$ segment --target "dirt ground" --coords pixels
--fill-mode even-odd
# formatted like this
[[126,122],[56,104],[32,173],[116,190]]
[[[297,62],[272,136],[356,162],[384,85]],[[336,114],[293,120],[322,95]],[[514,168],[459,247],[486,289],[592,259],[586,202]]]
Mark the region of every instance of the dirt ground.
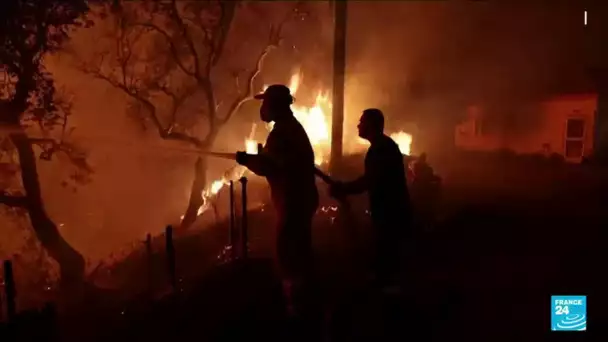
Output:
[[[403,269],[405,292],[401,299],[388,299],[362,290],[363,269],[369,238],[364,197],[352,199],[352,211],[340,215],[333,208],[336,204],[324,196],[314,229],[325,303],[329,309],[328,324],[334,341],[390,341],[394,340],[443,341],[461,337],[469,341],[540,341],[552,339],[561,333],[550,333],[550,295],[588,295],[588,338],[602,323],[602,316],[596,301],[602,288],[606,234],[608,174],[606,170],[585,166],[567,166],[535,161],[504,161],[491,157],[452,156],[436,162],[436,169],[445,182],[435,224],[411,241]],[[92,340],[91,332],[106,331],[103,339],[185,340],[236,341],[258,337],[267,340],[294,340],[279,333],[285,325],[278,285],[268,261],[272,248],[272,210],[260,207],[249,214],[253,260],[245,266],[226,265],[219,267],[221,250],[227,239],[226,223],[180,238],[176,243],[180,296],[159,298],[168,291],[162,237],[155,241],[155,253],[150,260],[140,251],[107,272],[120,281],[102,294],[98,292],[89,298],[87,314],[67,315],[61,319],[65,340]],[[143,295],[151,282],[156,300]],[[133,301],[132,293],[142,293],[140,300]]]
[[[606,170],[589,166],[556,164],[532,159],[500,159],[494,156],[475,156],[453,155],[437,162],[436,166],[445,183],[435,225],[412,242],[404,271],[408,292],[397,321],[394,333],[401,340],[414,336],[419,340],[446,340],[461,336],[468,341],[513,341],[524,340],[539,341],[560,337],[550,331],[550,295],[587,295],[589,304],[599,300],[599,289],[606,288],[602,270],[605,260],[606,224],[608,220],[606,187],[608,183]],[[350,329],[347,340],[377,340],[379,327],[370,333],[365,322],[371,322],[381,309],[376,299],[367,304],[360,304],[360,312],[351,306],[353,323],[344,325],[362,329]],[[588,304],[588,334],[596,333],[604,319],[598,307]],[[367,338],[355,339],[367,334]]]

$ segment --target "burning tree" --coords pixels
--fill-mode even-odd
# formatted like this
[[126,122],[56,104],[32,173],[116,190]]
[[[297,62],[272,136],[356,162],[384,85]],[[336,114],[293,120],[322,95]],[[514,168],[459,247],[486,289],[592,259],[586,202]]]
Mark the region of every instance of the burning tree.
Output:
[[[101,49],[94,52],[95,57],[85,58],[79,57],[81,70],[105,82],[126,95],[130,100],[131,113],[136,115],[147,128],[151,125],[162,139],[178,141],[197,149],[211,149],[222,127],[257,91],[256,77],[262,72],[265,59],[271,51],[281,45],[283,28],[295,18],[304,18],[300,2],[283,4],[235,1],[197,1],[181,2],[165,1],[116,2],[99,9],[100,21],[104,22],[106,29],[97,42]],[[182,220],[181,228],[186,229],[196,220],[199,210],[204,203],[203,192],[207,184],[206,173],[206,159],[201,156],[196,161],[188,207]],[[267,37],[261,42],[260,37]]]
[[[87,0],[16,0],[0,2],[0,124],[3,131],[0,152],[3,182],[0,197],[0,203],[13,211],[26,213],[37,238],[48,253],[59,264],[61,280],[65,285],[83,281],[85,265],[82,255],[65,241],[44,208],[37,169],[36,154],[40,148],[40,159],[49,160],[56,154],[62,154],[86,171],[90,171],[83,155],[75,154],[75,148],[63,139],[67,130],[67,120],[71,109],[69,100],[59,97],[52,76],[43,65],[44,57],[59,50],[69,37],[70,30],[91,23],[83,19],[88,10]],[[20,177],[20,183],[18,188],[12,177]],[[32,132],[40,133],[40,137],[31,137]]]

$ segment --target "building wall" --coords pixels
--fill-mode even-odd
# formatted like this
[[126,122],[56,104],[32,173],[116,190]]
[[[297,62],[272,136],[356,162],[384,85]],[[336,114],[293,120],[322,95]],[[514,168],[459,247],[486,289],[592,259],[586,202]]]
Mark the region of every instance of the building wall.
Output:
[[483,128],[484,109],[479,106],[470,106],[467,110],[466,119],[456,126],[455,137],[455,143],[456,147],[466,150],[479,151],[490,151],[504,148],[504,137],[501,131],[496,131],[489,133]]
[[[548,155],[552,153],[560,154],[570,161],[580,163],[581,157],[568,156],[566,152],[567,144],[570,149],[581,144],[574,141],[581,141],[584,156],[590,156],[593,152],[596,113],[598,100],[597,95],[591,94],[561,96],[549,99],[537,105],[535,110],[531,111],[529,115],[537,115],[533,129],[528,130],[524,133],[503,128],[489,132],[483,129],[483,110],[477,106],[473,106],[468,109],[466,120],[456,127],[455,142],[457,148],[475,151],[491,151],[501,149],[508,149],[520,154],[535,154],[539,153]],[[567,124],[569,119],[581,119],[584,126],[582,139],[566,139]]]

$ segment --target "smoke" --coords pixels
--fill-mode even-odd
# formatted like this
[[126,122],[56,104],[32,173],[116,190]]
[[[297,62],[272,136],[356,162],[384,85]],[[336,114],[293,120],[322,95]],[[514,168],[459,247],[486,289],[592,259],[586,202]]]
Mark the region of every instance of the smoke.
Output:
[[[107,257],[110,253],[130,248],[144,239],[147,233],[160,234],[168,223],[176,223],[185,210],[193,178],[195,155],[175,152],[162,147],[176,147],[175,143],[162,141],[154,129],[143,131],[141,121],[129,116],[129,100],[119,91],[77,70],[73,59],[67,53],[47,59],[47,67],[55,75],[57,83],[74,93],[73,116],[70,123],[76,127],[74,133],[78,142],[90,151],[90,161],[95,171],[93,182],[77,189],[63,188],[61,184],[62,167],[56,163],[41,163],[40,174],[45,204],[49,213],[66,239],[95,265],[95,260]],[[244,74],[254,66],[255,58],[266,45],[270,22],[261,22],[246,13],[240,16],[227,46],[226,58],[222,61],[227,71],[240,71]],[[306,21],[285,23],[285,41],[282,47],[273,51],[266,62],[264,73],[269,79],[259,78],[259,88],[274,76],[280,82],[287,82],[292,69],[302,61],[294,48],[308,28],[317,25],[319,18],[311,16]],[[258,121],[258,103],[250,102],[223,128],[214,148],[221,151],[234,151],[244,149],[245,139],[251,129],[251,124]],[[95,27],[79,31],[72,39],[71,50],[83,55],[94,54],[97,47],[90,45],[104,28],[104,22]],[[286,16],[294,2],[278,3],[275,12],[269,10],[273,3],[247,4],[269,15],[269,21],[275,21]],[[234,166],[235,162],[211,159],[207,174],[209,181],[218,178],[227,168]],[[215,77],[226,80],[226,88],[234,86],[234,75],[218,73]],[[219,102],[220,109],[225,109],[230,103]],[[246,42],[240,35],[245,33],[249,34]],[[248,25],[255,26],[255,30],[246,30]],[[264,128],[259,128],[259,134],[264,135]],[[235,70],[236,66],[247,70]],[[228,92],[222,88],[219,92]]]
[[[389,125],[401,126],[413,122],[423,130],[451,132],[454,124],[464,117],[465,107],[470,104],[484,104],[488,117],[497,124],[528,115],[529,103],[556,93],[586,91],[590,86],[585,73],[582,8],[574,2],[546,3],[529,1],[514,3],[460,1],[448,2],[349,2],[347,110],[348,116],[347,128],[355,126],[358,114],[365,107],[378,107],[385,110]],[[527,129],[534,128],[532,122],[528,125],[519,125]],[[426,135],[414,141],[431,139]]]
[[[375,1],[371,2],[349,2],[348,15],[346,110],[345,133],[352,134],[362,110],[373,106],[386,112],[388,131],[405,130],[414,133],[414,146],[425,146],[451,139],[454,124],[464,116],[466,105],[479,103],[487,107],[487,113],[499,123],[506,117],[526,116],[527,112],[520,109],[530,102],[556,92],[576,91],[585,88],[582,11],[574,2],[500,4],[496,2],[448,1],[417,2]],[[51,68],[60,83],[75,91],[74,122],[78,136],[128,142],[129,147],[124,144],[89,144],[96,173],[94,183],[74,192],[60,188],[57,167],[47,162],[41,171],[46,206],[67,239],[90,258],[102,257],[110,251],[143,238],[147,232],[162,232],[163,226],[183,214],[192,177],[193,156],[150,153],[149,147],[160,143],[157,137],[142,132],[126,114],[127,102],[119,93],[72,69],[69,64],[58,61]],[[333,34],[332,12],[326,2],[306,2],[311,14],[299,24],[287,26],[283,45],[269,56],[260,84],[287,83],[294,68],[300,67],[305,77],[298,93],[298,102],[305,104],[313,100],[318,89],[331,90]],[[229,151],[241,148],[252,122],[257,121],[257,103],[246,105],[222,132],[214,149]],[[208,175],[212,179],[230,165],[215,160]],[[92,36],[84,34],[75,41],[76,48],[86,48]],[[236,51],[230,58],[238,59]],[[267,25],[254,22],[250,25]]]

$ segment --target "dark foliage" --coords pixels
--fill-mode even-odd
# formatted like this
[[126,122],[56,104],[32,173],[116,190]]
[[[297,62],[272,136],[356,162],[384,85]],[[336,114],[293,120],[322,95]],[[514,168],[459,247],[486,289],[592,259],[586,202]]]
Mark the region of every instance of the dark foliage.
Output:
[[29,109],[41,119],[55,120],[54,114],[58,109],[55,103],[55,86],[50,73],[44,68],[43,59],[47,54],[56,52],[68,38],[71,29],[91,24],[82,17],[89,11],[89,3],[85,0],[10,0],[0,2],[0,72],[5,75],[0,94],[4,105],[8,105],[11,110],[3,112],[2,122],[17,123],[23,113]]
[[[0,203],[12,208],[20,208],[26,210],[36,237],[52,258],[59,262],[62,281],[76,283],[82,282],[84,271],[84,258],[62,238],[56,226],[48,216],[44,207],[33,145],[39,146],[42,150],[39,159],[50,160],[54,153],[60,151],[66,153],[73,165],[90,173],[82,155],[74,154],[74,147],[64,142],[64,133],[59,141],[50,137],[49,131],[56,127],[66,133],[67,119],[71,110],[71,103],[57,93],[53,77],[45,67],[45,58],[61,49],[74,29],[91,25],[86,16],[89,10],[89,2],[85,0],[10,0],[0,2],[0,125],[5,136],[2,137],[3,151],[11,155],[10,162],[18,159],[23,191],[16,192],[0,188]],[[35,138],[29,136],[26,129],[33,126],[39,128],[43,137]]]

